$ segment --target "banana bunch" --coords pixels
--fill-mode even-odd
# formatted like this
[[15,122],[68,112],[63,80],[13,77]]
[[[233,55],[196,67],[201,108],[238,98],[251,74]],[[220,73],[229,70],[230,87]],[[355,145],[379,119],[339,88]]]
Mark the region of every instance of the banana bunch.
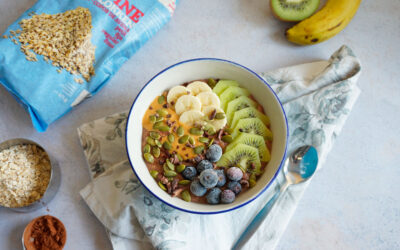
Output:
[[170,89],[167,95],[167,102],[174,107],[176,113],[180,116],[179,119],[180,122],[189,126],[204,125],[208,122],[210,124],[217,130],[222,128],[226,125],[227,119],[223,119],[207,121],[212,112],[225,112],[220,107],[220,99],[207,84],[201,81],[194,81],[186,87],[179,85]]
[[333,37],[346,27],[355,14],[362,0],[328,0],[322,9],[310,17],[304,20],[287,30],[285,34],[288,40],[294,43],[302,45],[307,45],[319,43]]

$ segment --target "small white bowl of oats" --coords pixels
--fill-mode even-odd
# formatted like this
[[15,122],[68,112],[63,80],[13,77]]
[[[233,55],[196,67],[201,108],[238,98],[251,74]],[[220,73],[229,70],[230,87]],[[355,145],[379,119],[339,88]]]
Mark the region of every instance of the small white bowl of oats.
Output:
[[61,180],[60,170],[58,164],[46,151],[42,146],[30,140],[21,138],[6,140],[0,144],[0,191],[0,207],[8,208],[18,212],[29,212],[37,210],[44,207],[50,202],[57,192],[59,188]]

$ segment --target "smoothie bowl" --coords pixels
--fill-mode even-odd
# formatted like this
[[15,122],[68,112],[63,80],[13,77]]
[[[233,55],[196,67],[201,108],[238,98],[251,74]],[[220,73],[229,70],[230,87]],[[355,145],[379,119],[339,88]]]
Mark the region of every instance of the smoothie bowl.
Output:
[[145,188],[164,203],[186,212],[208,214],[227,212],[249,203],[265,191],[276,177],[285,157],[288,135],[286,116],[279,100],[268,84],[256,74],[247,68],[232,62],[218,59],[202,58],[182,62],[165,69],[148,82],[139,93],[133,104],[127,121],[126,140],[127,153],[134,172]]

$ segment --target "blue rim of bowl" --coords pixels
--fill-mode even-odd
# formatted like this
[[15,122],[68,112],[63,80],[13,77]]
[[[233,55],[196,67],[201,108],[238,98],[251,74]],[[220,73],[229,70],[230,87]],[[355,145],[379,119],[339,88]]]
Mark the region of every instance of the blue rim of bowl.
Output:
[[[177,209],[181,211],[190,213],[195,214],[216,214],[229,212],[235,210],[244,206],[248,204],[256,199],[268,189],[268,188],[274,181],[280,172],[283,165],[286,157],[288,141],[289,137],[289,129],[286,114],[282,104],[274,91],[268,83],[261,77],[256,73],[250,69],[242,65],[228,60],[216,58],[195,58],[176,63],[164,69],[157,74],[148,81],[142,88],[137,95],[129,111],[125,131],[125,141],[128,158],[131,167],[137,178],[146,189],[148,191],[155,197],[162,202],[168,205],[173,208]],[[286,140],[284,153],[281,161],[279,167],[273,177],[267,185],[256,195],[250,199],[243,203],[231,208],[224,210],[208,212],[202,212],[184,209],[167,202],[152,192],[144,183],[139,177],[131,161],[128,146],[127,136],[129,120],[131,117],[131,113],[134,106],[137,100],[143,91],[153,80],[166,71],[172,68],[185,63],[196,61],[202,61],[204,60],[217,61],[229,63],[242,68],[248,71],[254,75],[264,83],[271,91],[274,95],[276,99],[279,103],[282,111],[284,115],[286,128]]]

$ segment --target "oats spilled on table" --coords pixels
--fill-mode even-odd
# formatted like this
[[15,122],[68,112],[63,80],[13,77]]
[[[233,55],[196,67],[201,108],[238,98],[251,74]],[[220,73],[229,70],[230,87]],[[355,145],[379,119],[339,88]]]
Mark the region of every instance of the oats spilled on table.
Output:
[[16,145],[4,150],[0,152],[0,205],[6,207],[21,207],[26,206],[40,199],[44,194],[49,184],[51,173],[51,167],[49,157],[45,151],[35,145]]
[[60,69],[64,69],[75,75],[81,74],[83,78],[87,81],[94,75],[95,47],[91,42],[92,19],[90,11],[86,8],[79,7],[62,13],[52,15],[48,14],[33,15],[28,19],[24,19],[19,22],[21,29],[9,31],[11,34],[18,40],[12,39],[14,43],[21,46],[21,51],[25,54],[28,61],[38,61],[36,55],[42,55],[47,63],[51,61],[52,65]]

